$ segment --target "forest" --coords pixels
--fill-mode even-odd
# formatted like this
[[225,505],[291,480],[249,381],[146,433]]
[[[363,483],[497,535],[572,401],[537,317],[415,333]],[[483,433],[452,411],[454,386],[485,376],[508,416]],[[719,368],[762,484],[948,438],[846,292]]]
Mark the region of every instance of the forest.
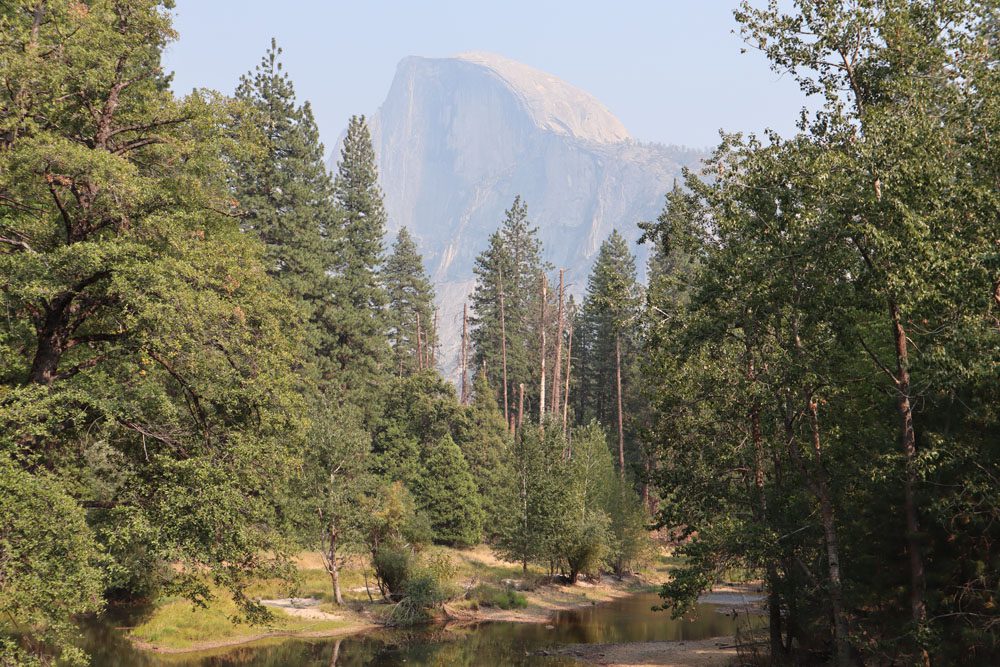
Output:
[[293,576],[295,553],[318,550],[335,604],[344,604],[340,577],[346,564],[364,560],[399,622],[420,622],[450,595],[424,545],[487,546],[497,558],[565,580],[630,573],[668,541],[680,563],[661,591],[664,614],[683,614],[713,585],[739,571],[765,590],[768,664],[991,664],[1000,662],[1000,156],[1000,5],[994,0],[813,0],[744,4],[735,14],[739,34],[814,99],[793,136],[724,134],[704,166],[674,185],[657,220],[638,221],[651,256],[644,268],[618,231],[602,241],[584,290],[572,296],[563,268],[548,265],[526,200],[515,199],[477,257],[455,384],[443,376],[434,290],[415,239],[402,227],[391,240],[367,120],[351,117],[335,171],[328,172],[311,106],[298,99],[275,42],[229,94],[206,89],[175,95],[160,56],[174,38],[169,2],[150,0],[13,0],[0,6],[0,665],[88,664],[76,640],[78,620],[114,604],[176,595],[201,606],[224,594],[247,623],[266,623],[271,613],[253,594],[255,580]]

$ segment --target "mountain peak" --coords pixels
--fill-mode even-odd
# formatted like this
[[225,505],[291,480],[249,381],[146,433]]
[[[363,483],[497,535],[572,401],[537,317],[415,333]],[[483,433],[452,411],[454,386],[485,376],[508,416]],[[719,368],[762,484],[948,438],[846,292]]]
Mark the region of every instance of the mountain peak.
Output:
[[619,119],[612,114],[603,104],[590,94],[546,72],[499,55],[485,52],[469,52],[456,55],[455,59],[474,64],[487,69],[506,84],[519,99],[528,113],[540,128],[554,133],[597,143],[617,143],[630,140],[631,136]]
[[[600,243],[616,228],[633,244],[640,234],[636,222],[656,218],[664,198],[683,167],[696,165],[700,156],[685,150],[633,141],[621,122],[593,96],[545,72],[491,53],[468,53],[444,58],[408,57],[400,61],[385,101],[369,119],[391,233],[406,225],[420,249],[437,290],[442,367],[452,370],[458,357],[463,305],[475,283],[474,262],[517,194],[527,202],[530,219],[544,245],[546,261],[567,269],[568,291],[579,296]],[[646,246],[639,249],[639,266],[645,265]],[[335,150],[330,163],[335,166],[339,150]]]

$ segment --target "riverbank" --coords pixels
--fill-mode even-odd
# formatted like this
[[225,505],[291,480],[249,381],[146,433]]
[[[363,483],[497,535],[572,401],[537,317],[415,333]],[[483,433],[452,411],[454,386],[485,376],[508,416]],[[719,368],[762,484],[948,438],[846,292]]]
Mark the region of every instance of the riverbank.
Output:
[[[377,591],[371,589],[371,601],[361,562],[342,571],[342,584],[346,603],[342,608],[331,603],[330,584],[318,553],[305,552],[296,557],[298,577],[294,585],[276,581],[259,583],[251,593],[274,613],[274,620],[266,627],[232,622],[238,609],[222,592],[204,608],[195,608],[185,599],[169,598],[159,601],[149,614],[133,627],[124,629],[132,643],[140,649],[161,654],[200,653],[264,641],[288,638],[333,638],[359,634],[381,626],[381,618],[390,606],[379,601]],[[507,609],[462,594],[443,606],[438,620],[451,624],[470,624],[489,621],[546,623],[555,612],[584,608],[653,589],[668,576],[671,559],[663,555],[637,576],[621,580],[605,576],[600,582],[581,581],[574,585],[550,583],[542,570],[530,567],[526,575],[519,565],[500,561],[484,546],[462,550],[434,547],[435,554],[450,559],[454,572],[451,582],[457,591],[468,591],[480,587],[517,588],[516,605]]]
[[581,663],[611,667],[637,667],[641,666],[672,667],[725,667],[731,664],[738,656],[731,637],[720,637],[711,639],[692,641],[675,641],[641,642],[618,644],[584,644],[567,647],[551,652],[556,655],[574,658]]
[[[726,667],[734,663],[738,656],[733,635],[691,640],[628,642],[609,644],[573,644],[560,647],[549,654],[572,658],[584,664],[612,667]],[[713,605],[717,613],[732,617],[748,617],[763,618],[765,596],[760,582],[745,583],[725,583],[717,585],[710,591],[699,596],[699,603]]]

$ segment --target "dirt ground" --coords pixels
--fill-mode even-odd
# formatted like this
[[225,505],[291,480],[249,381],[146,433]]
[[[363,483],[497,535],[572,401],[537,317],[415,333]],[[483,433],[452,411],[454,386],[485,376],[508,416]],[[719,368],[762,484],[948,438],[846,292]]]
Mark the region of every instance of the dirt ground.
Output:
[[731,648],[733,640],[730,636],[696,641],[670,641],[615,644],[576,645],[558,650],[552,654],[572,657],[586,664],[620,667],[645,666],[672,667],[724,667],[731,664],[737,656],[735,648]]

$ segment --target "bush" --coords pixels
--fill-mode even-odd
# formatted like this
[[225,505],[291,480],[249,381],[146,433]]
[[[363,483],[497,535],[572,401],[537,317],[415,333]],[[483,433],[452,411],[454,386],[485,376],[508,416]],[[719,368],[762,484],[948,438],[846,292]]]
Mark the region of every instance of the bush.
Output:
[[[60,664],[86,664],[86,655],[73,644],[78,631],[73,622],[73,615],[98,611],[101,607],[102,576],[100,551],[86,522],[84,512],[61,484],[44,474],[34,474],[21,470],[7,458],[0,456],[0,619],[0,665],[48,664],[48,656],[54,653],[60,655]],[[20,636],[18,631],[27,631],[27,636]]]
[[392,544],[382,546],[373,556],[373,565],[378,585],[383,595],[397,600],[401,598],[412,574],[413,568],[414,555],[410,549],[404,546]]
[[518,592],[511,587],[500,588],[485,584],[481,584],[467,592],[466,597],[478,608],[479,606],[497,608],[505,610],[527,608],[527,599],[523,594]]
[[630,482],[615,476],[606,501],[606,510],[611,519],[609,530],[609,550],[605,559],[607,564],[618,578],[652,560],[655,550],[654,544],[647,526],[649,519],[642,502]]
[[419,568],[413,572],[404,585],[399,596],[399,600],[388,616],[386,624],[392,626],[413,625],[431,620],[430,610],[441,605],[449,597],[441,582],[429,568]]
[[398,482],[382,486],[373,498],[371,515],[365,523],[365,542],[373,556],[386,545],[409,545],[414,551],[418,551],[432,540],[433,531],[428,518],[423,513],[418,511],[413,498],[405,486]]
[[597,573],[600,565],[608,552],[608,531],[609,519],[604,512],[588,512],[583,521],[573,525],[564,537],[562,549],[569,568],[569,576],[571,583],[575,583],[580,573]]

